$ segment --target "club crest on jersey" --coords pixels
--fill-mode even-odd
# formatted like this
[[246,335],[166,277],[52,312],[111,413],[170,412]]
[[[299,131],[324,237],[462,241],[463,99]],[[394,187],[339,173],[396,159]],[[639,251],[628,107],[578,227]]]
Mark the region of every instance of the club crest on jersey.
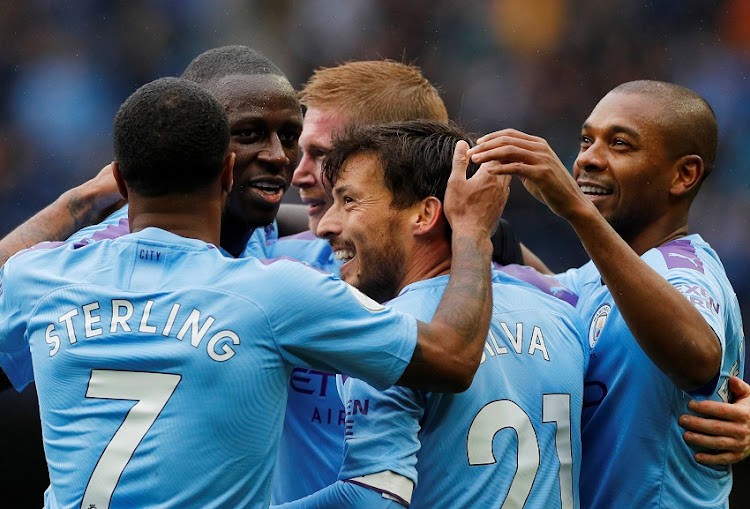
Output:
[[376,312],[384,310],[385,308],[383,305],[375,301],[366,295],[350,284],[346,283],[347,287],[361,305],[370,311]]
[[611,305],[607,304],[604,304],[598,308],[593,317],[590,325],[588,338],[590,347],[593,348],[598,340],[601,333],[605,325],[607,319],[611,311]]

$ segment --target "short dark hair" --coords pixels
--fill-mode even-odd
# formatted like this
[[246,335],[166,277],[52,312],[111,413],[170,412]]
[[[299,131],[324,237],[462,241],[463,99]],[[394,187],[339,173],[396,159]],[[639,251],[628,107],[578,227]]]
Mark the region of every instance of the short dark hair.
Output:
[[[453,123],[425,121],[408,121],[370,126],[352,126],[334,139],[332,148],[323,163],[323,179],[327,186],[333,187],[347,159],[358,153],[372,153],[377,157],[383,169],[385,184],[393,196],[391,205],[400,209],[414,204],[429,196],[434,196],[443,201],[452,166],[455,145],[460,140],[465,140],[472,147],[473,141],[469,134]],[[471,175],[474,170],[472,163],[466,175]]]
[[687,88],[673,83],[649,80],[639,80],[624,83],[614,88],[610,93],[637,94],[651,97],[663,105],[663,109],[656,114],[664,132],[667,146],[672,156],[676,158],[691,154],[700,156],[704,164],[704,179],[711,173],[716,159],[718,142],[718,126],[715,114],[708,102],[697,93]]
[[234,45],[215,48],[206,51],[194,58],[183,72],[181,77],[205,86],[216,80],[232,75],[251,75],[268,74],[280,76],[286,79],[286,75],[269,59],[255,50],[246,46]]
[[123,178],[128,187],[143,196],[155,196],[194,192],[209,184],[221,173],[227,152],[230,137],[227,115],[218,101],[199,85],[181,78],[161,78],[140,87],[121,105],[114,119],[113,132],[115,158]]

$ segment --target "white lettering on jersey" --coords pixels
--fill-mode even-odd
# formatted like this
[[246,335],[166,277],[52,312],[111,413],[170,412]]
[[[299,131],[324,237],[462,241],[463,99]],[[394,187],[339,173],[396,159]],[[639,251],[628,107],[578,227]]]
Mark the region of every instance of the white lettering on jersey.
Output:
[[[525,333],[528,334],[529,327],[524,328],[524,322],[515,323],[515,334],[511,333],[511,328],[504,322],[499,322],[500,327],[503,331],[507,342],[515,353],[519,355],[524,353],[523,345]],[[535,324],[531,330],[530,337],[525,338],[528,344],[527,355],[535,355],[538,351],[546,361],[550,360],[542,329]],[[499,344],[498,338],[491,329],[488,335],[480,363],[481,364],[485,362],[488,355],[491,357],[508,354],[510,350],[505,346]],[[502,334],[499,338],[503,338]]]
[[[182,341],[189,334],[189,344],[195,348],[199,347],[204,337],[211,336],[206,345],[206,353],[213,361],[224,362],[233,357],[236,352],[232,345],[241,345],[241,340],[238,334],[231,330],[211,330],[216,322],[214,317],[208,316],[201,326],[201,311],[194,308],[182,322],[178,322],[178,313],[182,306],[178,303],[173,303],[166,321],[163,325],[152,319],[152,311],[156,303],[152,300],[147,300],[138,316],[135,316],[135,306],[131,301],[123,299],[111,299],[112,310],[109,330],[110,334],[133,333],[132,323],[138,324],[137,333],[153,335],[160,334],[165,337],[173,337]],[[61,345],[60,333],[67,333],[68,343],[72,345],[78,342],[75,327],[83,327],[85,339],[103,335],[107,326],[94,326],[102,321],[102,316],[93,312],[101,308],[100,302],[92,302],[66,312],[57,319],[57,323],[65,324],[60,332],[53,323],[48,324],[45,331],[45,341],[51,347],[49,357],[56,355]],[[179,326],[177,334],[172,336],[175,325]],[[164,316],[160,312],[153,316]],[[83,318],[73,319],[82,314]]]

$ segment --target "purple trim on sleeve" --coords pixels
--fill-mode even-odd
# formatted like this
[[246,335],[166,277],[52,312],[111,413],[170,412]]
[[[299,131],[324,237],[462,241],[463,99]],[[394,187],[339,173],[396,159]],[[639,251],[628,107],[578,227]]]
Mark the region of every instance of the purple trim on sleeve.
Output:
[[695,270],[701,273],[705,273],[702,261],[697,256],[695,249],[690,240],[684,239],[679,239],[656,248],[663,256],[668,269],[682,268]]
[[75,248],[81,247],[97,241],[108,239],[115,239],[130,233],[129,226],[129,221],[127,217],[119,219],[118,224],[111,224],[101,230],[96,231],[89,237],[84,238],[79,241],[74,243]]
[[302,232],[282,237],[279,238],[278,241],[291,240],[315,240],[317,237],[309,230]]
[[547,294],[557,298],[575,307],[578,301],[578,296],[552,276],[540,273],[531,267],[513,264],[511,265],[500,266],[498,270],[532,285]]
[[43,242],[35,245],[30,248],[29,247],[29,251],[33,250],[37,250],[54,249],[65,245],[65,243],[61,241],[49,241],[47,242]]

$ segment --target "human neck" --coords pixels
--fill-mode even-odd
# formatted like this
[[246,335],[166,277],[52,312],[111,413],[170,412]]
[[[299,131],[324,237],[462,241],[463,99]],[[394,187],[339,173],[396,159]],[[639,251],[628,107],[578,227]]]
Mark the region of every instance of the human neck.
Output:
[[674,220],[670,221],[666,219],[654,222],[639,230],[631,233],[621,233],[622,237],[639,256],[651,249],[665,244],[689,234],[689,230],[686,216],[679,220]]
[[429,279],[450,273],[451,259],[450,247],[446,241],[433,239],[432,241],[419,242],[415,247],[409,261],[409,266],[399,288],[398,293],[410,284],[415,282]]
[[221,229],[220,242],[222,248],[235,257],[239,257],[245,249],[250,238],[255,228],[251,227],[245,222],[237,220],[229,215],[225,214],[221,222]]
[[129,211],[129,222],[131,232],[137,232],[149,227],[156,227],[183,237],[201,240],[218,246],[220,237],[222,201],[219,197],[208,197],[197,194],[173,195],[153,197],[133,196],[131,192]]

